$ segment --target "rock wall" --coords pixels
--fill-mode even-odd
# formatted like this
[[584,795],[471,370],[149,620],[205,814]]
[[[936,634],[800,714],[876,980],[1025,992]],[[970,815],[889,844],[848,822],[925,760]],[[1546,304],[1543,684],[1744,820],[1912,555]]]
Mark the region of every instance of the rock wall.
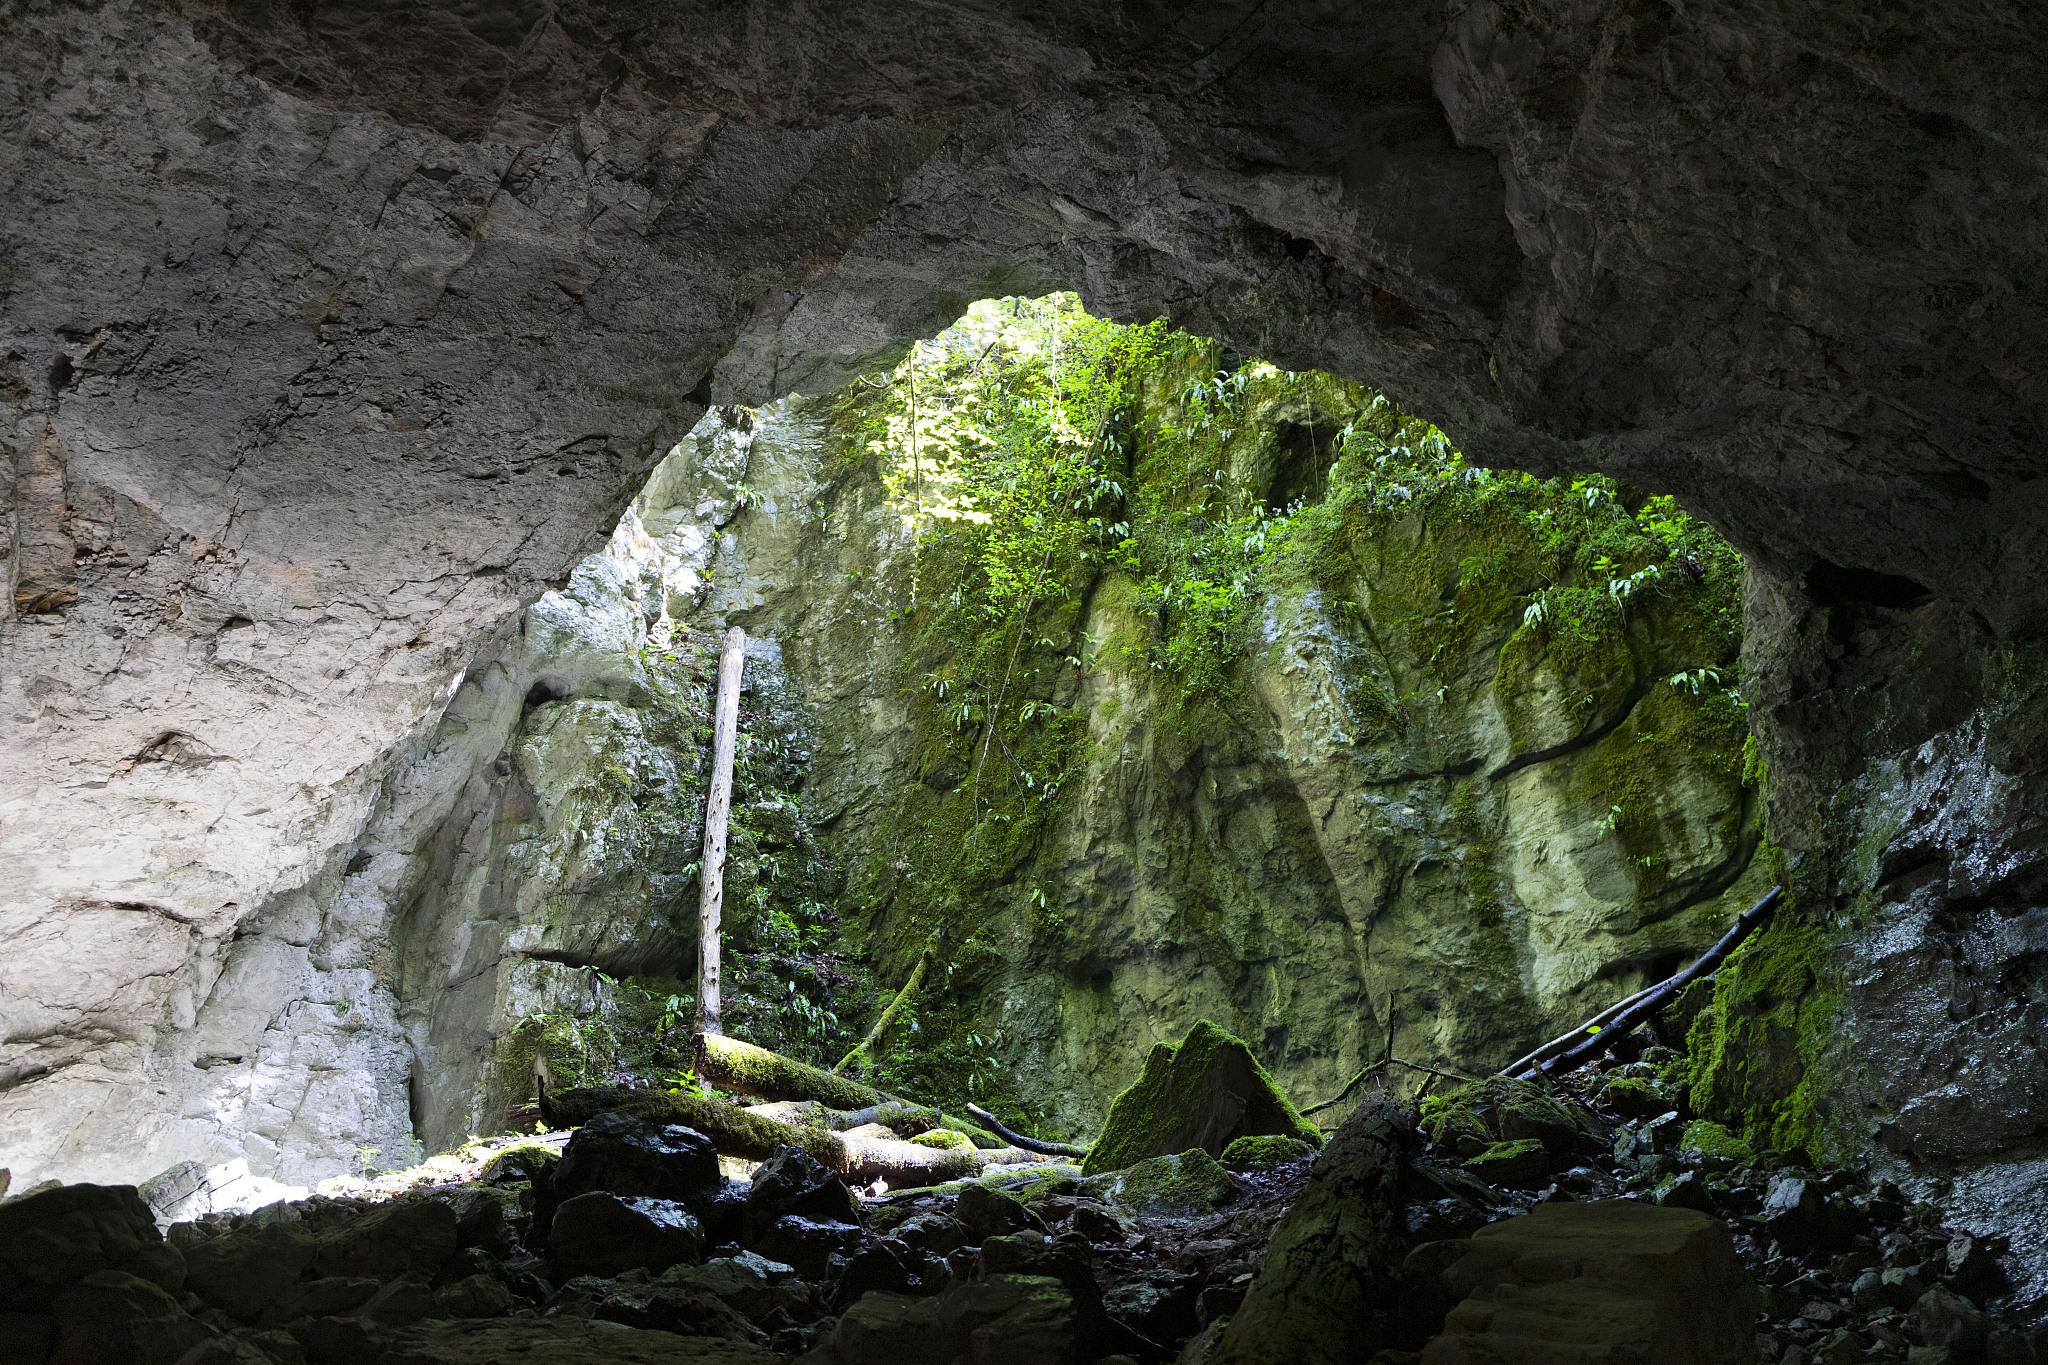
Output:
[[[386,790],[527,602],[594,548],[657,456],[716,391],[763,400],[937,327],[968,297],[1066,283],[1123,317],[1161,312],[1283,360],[1371,378],[1489,463],[1611,470],[1679,493],[1738,541],[1758,575],[1747,645],[1776,821],[1807,882],[1801,913],[1846,947],[1830,973],[1838,1033],[1870,1040],[1874,1065],[1817,1078],[1837,1133],[1964,1169],[2039,1150],[2035,1036],[2043,781],[2033,762],[2042,595],[2044,250],[2041,87],[2048,30],[2007,7],[1918,0],[1877,10],[1819,0],[1676,9],[1574,1],[1384,5],[1351,16],[1301,2],[1175,13],[1148,6],[852,6],[741,17],[716,7],[582,2],[545,7],[7,2],[0,88],[0,549],[10,589],[0,605],[0,931],[0,1137],[23,1171],[128,1175],[218,1134],[213,1117],[168,1112],[192,1082],[188,1043],[243,955],[319,956],[318,972],[361,972],[360,932],[304,908],[336,899]],[[353,1059],[288,1057],[239,1092],[281,1134],[315,1092],[376,1108]],[[1969,1093],[1998,1113],[1946,1156],[1924,1120]]]

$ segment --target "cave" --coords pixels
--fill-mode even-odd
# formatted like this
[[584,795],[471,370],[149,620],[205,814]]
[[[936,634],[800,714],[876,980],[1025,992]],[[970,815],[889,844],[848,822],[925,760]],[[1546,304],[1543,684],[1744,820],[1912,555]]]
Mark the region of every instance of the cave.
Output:
[[[1359,385],[1455,445],[1462,467],[1597,495],[1633,524],[1663,498],[1740,555],[1740,660],[1657,654],[1638,669],[1529,670],[1513,695],[1588,695],[1592,719],[1435,756],[1432,820],[1521,818],[1489,798],[1633,732],[1629,716],[1739,686],[1743,734],[1714,855],[1637,935],[1561,937],[1570,970],[1477,991],[1469,965],[1390,963],[1387,987],[1298,1007],[1272,1004],[1343,939],[1333,867],[1268,866],[1265,901],[1318,903],[1284,970],[1202,975],[1254,905],[1151,904],[1142,944],[1079,933],[1099,903],[1033,885],[1030,981],[1103,1022],[1084,1047],[1002,1043],[1008,1119],[1071,1142],[1109,1122],[1105,1097],[1207,1044],[1203,1013],[1296,1105],[1346,1093],[1321,1155],[1229,1181],[1290,1211],[1206,1299],[1155,1265],[1148,1334],[1135,1288],[1108,1317],[1054,1250],[1097,1206],[1065,1187],[1064,1222],[962,1194],[1001,1245],[938,1297],[1038,1359],[1534,1359],[1545,1328],[1504,1308],[1516,1256],[1685,1235],[1651,1322],[1712,1302],[1756,1331],[1671,1327],[1656,1350],[1716,1359],[2034,1359],[2048,1290],[2043,1119],[2044,578],[2042,102],[2048,22],[1977,5],[1423,3],[743,8],[729,5],[21,0],[0,11],[0,402],[0,715],[0,1351],[28,1359],[457,1359],[467,1349],[644,1359],[608,1297],[486,1273],[475,1239],[503,1194],[391,1201],[349,1222],[333,1203],[271,1202],[329,1177],[433,1158],[529,1100],[490,1086],[506,1001],[523,991],[535,1017],[594,1019],[634,982],[683,976],[695,950],[645,907],[693,894],[685,803],[627,895],[520,859],[551,794],[511,735],[583,716],[650,726],[646,648],[701,705],[710,637],[636,634],[746,584],[719,557],[776,543],[794,572],[713,613],[755,633],[746,705],[793,769],[851,770],[805,738],[824,685],[806,599],[849,595],[832,539],[768,478],[705,481],[715,452],[769,451],[932,347],[979,301],[1074,296],[1090,318],[1205,340],[1200,380],[1320,376],[1261,413],[1262,438],[1227,475],[1263,520],[1311,513],[1348,477],[1338,389]],[[1667,1122],[1564,1087],[1470,1102],[1348,1082],[1381,1056],[1481,1076],[1690,961],[1774,886],[1769,922],[1644,1034],[1690,1057]],[[1229,726],[1179,752],[1153,799],[1198,838],[1168,857],[1175,875],[1276,846],[1323,849],[1328,811],[1377,782],[1328,745],[1284,783]],[[1575,1124],[1584,1098],[1640,1179],[1630,1199],[1559,1169],[1492,1224],[1414,1243],[1415,1173],[1452,1150],[1451,1204]],[[801,1280],[881,1276],[792,1336],[685,1334],[704,1358],[858,1360],[860,1323],[895,1356],[952,1352],[863,1242]],[[1410,858],[1374,913],[1499,934],[1528,904],[1471,895],[1472,836]],[[859,944],[857,1033],[920,960],[908,931]],[[811,786],[788,838],[824,847],[896,828]],[[904,789],[917,810],[976,793],[976,768],[935,748]],[[1428,584],[1440,616],[1500,585],[1471,546]],[[1637,1038],[1599,1064],[1653,1092],[1678,1076]],[[1506,627],[1542,636],[1557,584],[1513,582]],[[682,790],[654,761],[606,776],[635,810]],[[378,1295],[262,1322],[286,1296],[345,1278]],[[228,1253],[294,1268],[260,1300],[237,1297]],[[1591,843],[1624,841],[1631,804],[1578,801]],[[663,546],[674,573],[627,581],[620,537]],[[698,739],[678,710],[638,753],[687,753]],[[1010,981],[1012,1030],[1063,1007]],[[434,1280],[460,1256],[496,1289]],[[1698,586],[1676,558],[1657,612]],[[674,1138],[673,1165],[703,1174],[706,1152]],[[647,1117],[608,1116],[585,1151]],[[848,660],[893,638],[865,624]]]

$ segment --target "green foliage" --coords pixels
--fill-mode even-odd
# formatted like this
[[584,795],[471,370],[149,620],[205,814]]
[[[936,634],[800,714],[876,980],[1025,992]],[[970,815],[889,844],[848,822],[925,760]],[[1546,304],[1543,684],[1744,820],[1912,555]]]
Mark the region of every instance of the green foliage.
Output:
[[[1361,673],[1345,696],[1362,723],[1419,729],[1454,690],[1537,697],[1537,674],[1591,712],[1655,639],[1664,682],[1656,726],[1628,737],[1724,766],[1739,786],[1739,556],[1674,502],[1601,477],[1551,478],[1472,467],[1441,431],[1359,384],[1258,361],[1231,362],[1219,344],[1152,325],[1130,329],[1087,316],[1072,296],[977,303],[957,326],[841,392],[834,410],[842,480],[878,478],[911,535],[913,572],[872,586],[910,642],[898,681],[911,703],[914,776],[870,860],[848,871],[847,900],[868,923],[887,923],[891,941],[869,945],[883,976],[896,976],[935,934],[944,973],[895,1032],[877,1070],[887,1083],[935,1097],[998,1090],[1002,1044],[960,1002],[979,998],[1022,925],[1044,943],[1062,933],[1072,908],[1035,866],[1074,769],[1090,759],[1082,681],[1121,674],[1146,694],[1156,717],[1192,749],[1260,722],[1241,676],[1268,613],[1310,594],[1327,617],[1358,637],[1407,636],[1400,654],[1424,660],[1428,678]],[[1660,886],[1659,817],[1625,755],[1587,796],[1648,887]],[[1476,848],[1493,817],[1466,791],[1452,827]],[[1472,898],[1500,912],[1500,889],[1475,881]],[[1089,636],[1088,621],[1124,620],[1139,622]]]

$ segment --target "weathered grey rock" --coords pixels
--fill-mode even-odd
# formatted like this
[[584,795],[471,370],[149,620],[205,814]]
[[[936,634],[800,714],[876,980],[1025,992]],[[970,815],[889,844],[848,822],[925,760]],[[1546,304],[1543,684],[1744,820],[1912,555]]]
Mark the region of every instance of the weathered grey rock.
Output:
[[992,1365],[1083,1359],[1084,1342],[1079,1319],[1067,1290],[1057,1280],[1046,1277],[997,1274],[983,1280],[957,1285],[934,1299],[873,1292],[858,1300],[841,1316],[824,1342],[802,1358],[806,1365],[898,1365],[907,1360],[973,1360]]
[[0,1203],[0,1301],[12,1310],[38,1310],[67,1286],[102,1271],[133,1275],[173,1292],[183,1286],[186,1271],[182,1254],[163,1240],[148,1209],[132,1186],[65,1185]]
[[317,1235],[312,1268],[322,1276],[355,1277],[386,1281],[409,1276],[426,1282],[457,1249],[458,1218],[448,1205],[431,1197],[411,1196],[376,1205]]
[[1423,1350],[1423,1365],[1462,1365],[1466,1362],[1543,1362],[1596,1359],[1620,1362],[1740,1365],[1754,1359],[1758,1294],[1735,1254],[1726,1226],[1703,1213],[1626,1201],[1539,1204],[1530,1213],[1482,1228],[1441,1274],[1457,1301],[1441,1333]]
[[623,1196],[595,1190],[567,1200],[554,1213],[548,1240],[549,1251],[563,1277],[588,1276],[610,1277],[637,1268],[656,1273],[678,1263],[695,1261],[702,1253],[702,1228],[687,1206],[680,1202],[644,1196]]
[[132,1361],[139,1365],[170,1365],[194,1347],[216,1334],[184,1311],[173,1296],[159,1284],[120,1271],[100,1269],[64,1288],[50,1304],[50,1316],[55,1325],[54,1358],[59,1361]]

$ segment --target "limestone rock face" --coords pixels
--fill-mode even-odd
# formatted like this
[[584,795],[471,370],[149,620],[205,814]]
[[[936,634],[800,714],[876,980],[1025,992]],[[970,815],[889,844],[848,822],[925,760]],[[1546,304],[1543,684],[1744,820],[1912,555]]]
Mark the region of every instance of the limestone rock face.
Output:
[[[489,9],[114,0],[7,8],[0,137],[0,716],[0,1141],[20,1177],[140,1178],[179,1160],[245,1155],[264,1174],[331,1170],[335,1141],[401,1147],[407,1070],[498,1007],[494,970],[424,1024],[383,944],[410,859],[462,790],[421,791],[423,746],[490,762],[530,682],[502,663],[520,606],[568,574],[705,400],[829,386],[852,365],[943,323],[964,297],[1068,283],[1122,316],[1161,312],[1284,361],[1361,375],[1446,427],[1477,461],[1613,471],[1683,495],[1753,557],[1749,677],[1782,837],[1809,880],[1805,912],[1840,932],[1841,1030],[1867,1058],[1822,1089],[1843,1141],[1970,1168],[2040,1140],[2039,1048],[2009,1046],[2038,996],[2044,779],[2037,764],[2046,482],[2039,478],[2048,221],[2030,208],[2040,182],[2048,33],[1995,4],[1765,3],[1627,10],[1565,2],[1391,3],[1341,15],[1305,1],[1236,9],[858,4],[739,20],[717,7],[589,1]],[[1960,1061],[2011,1105],[1954,1129],[1941,1069]]]

